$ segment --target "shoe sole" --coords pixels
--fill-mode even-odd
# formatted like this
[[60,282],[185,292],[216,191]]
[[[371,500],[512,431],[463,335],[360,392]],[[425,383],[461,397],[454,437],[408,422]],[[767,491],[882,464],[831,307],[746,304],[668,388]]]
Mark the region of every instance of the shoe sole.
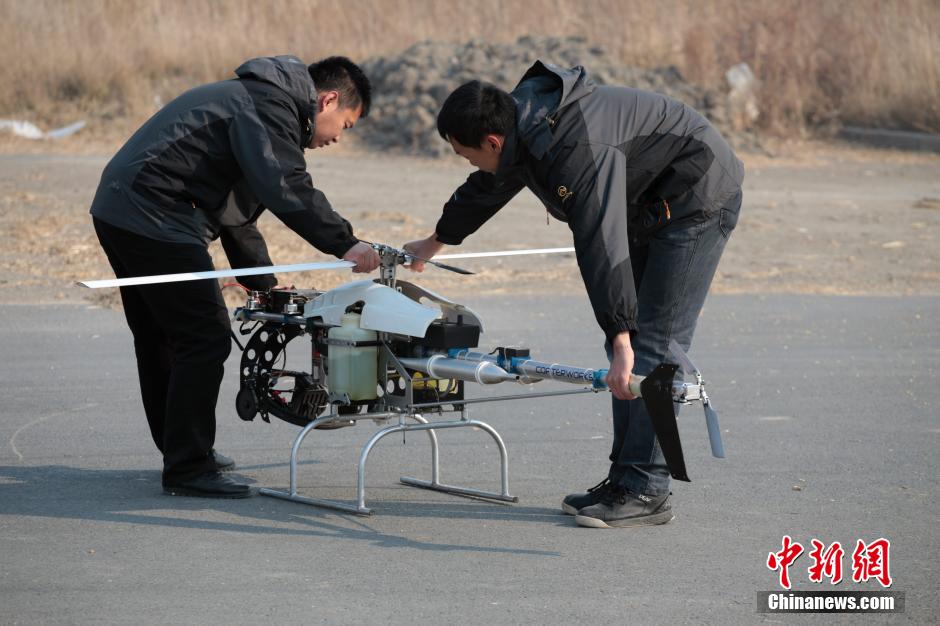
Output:
[[241,493],[232,493],[232,494],[208,492],[201,491],[182,488],[172,488],[164,487],[163,491],[164,495],[221,499],[238,499],[250,497],[253,495],[251,490]]
[[236,471],[235,470],[237,466],[233,462],[233,464],[226,466],[216,466],[216,470],[223,473]]
[[563,502],[561,507],[562,513],[569,515],[577,515],[579,510],[568,504]]
[[635,518],[629,518],[618,520],[611,520],[607,522],[597,518],[579,515],[575,515],[575,522],[580,526],[594,528],[615,528],[634,527],[666,524],[676,518],[671,510],[666,512]]

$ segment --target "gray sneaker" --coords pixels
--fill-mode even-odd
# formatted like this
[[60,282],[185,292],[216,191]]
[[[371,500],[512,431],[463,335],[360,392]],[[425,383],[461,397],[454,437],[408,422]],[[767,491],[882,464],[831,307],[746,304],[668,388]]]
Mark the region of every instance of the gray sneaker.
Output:
[[586,493],[569,494],[563,500],[561,509],[564,513],[570,515],[577,515],[580,509],[594,505],[600,502],[608,490],[612,487],[609,478],[606,478],[596,485],[588,489]]
[[668,494],[660,496],[652,496],[631,493],[620,487],[613,487],[608,489],[601,501],[594,505],[583,508],[576,514],[575,521],[579,526],[598,528],[629,527],[665,524],[672,520],[674,516]]

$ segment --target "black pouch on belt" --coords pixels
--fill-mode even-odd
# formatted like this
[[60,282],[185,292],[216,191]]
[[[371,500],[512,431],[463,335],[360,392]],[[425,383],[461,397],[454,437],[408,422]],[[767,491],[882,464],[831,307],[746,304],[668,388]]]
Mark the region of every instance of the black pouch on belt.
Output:
[[631,244],[637,246],[643,246],[648,245],[651,236],[670,222],[672,218],[669,203],[664,199],[660,198],[644,204],[628,222]]

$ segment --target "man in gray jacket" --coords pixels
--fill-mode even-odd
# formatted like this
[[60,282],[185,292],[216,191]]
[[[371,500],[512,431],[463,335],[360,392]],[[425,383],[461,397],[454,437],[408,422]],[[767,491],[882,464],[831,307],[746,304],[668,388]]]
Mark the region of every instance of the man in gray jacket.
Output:
[[737,221],[741,203],[742,164],[716,130],[696,110],[667,96],[625,87],[596,86],[582,67],[566,69],[538,61],[524,76],[511,95],[479,80],[462,85],[447,98],[437,118],[438,131],[457,153],[479,169],[450,198],[432,236],[405,245],[416,257],[431,258],[446,244],[459,244],[488,220],[525,186],[535,193],[552,216],[567,223],[573,235],[578,263],[597,321],[604,332],[610,365],[607,381],[612,392],[614,437],[607,478],[584,493],[565,496],[561,508],[584,527],[623,527],[666,523],[674,517],[669,497],[670,475],[644,404],[629,392],[630,374],[647,375],[659,363],[669,360],[668,345],[673,338],[688,351],[697,319],[726,242]]
[[[136,132],[106,166],[90,211],[99,238],[117,277],[213,270],[207,243],[219,237],[232,267],[258,267],[272,264],[255,222],[266,208],[317,249],[355,263],[354,271],[369,272],[380,264],[377,252],[354,237],[350,224],[334,211],[308,175],[303,149],[327,146],[338,141],[343,132],[369,113],[371,86],[365,74],[347,58],[335,56],[307,66],[292,56],[250,59],[236,70],[236,78],[191,89],[165,106]],[[143,402],[153,440],[163,455],[163,492],[173,495],[238,498],[251,495],[248,487],[219,472],[234,468],[234,462],[214,451],[216,402],[231,341],[229,316],[216,280],[197,281],[121,288],[125,315],[133,335]],[[243,284],[257,290],[275,286],[275,277],[268,275],[242,278]]]

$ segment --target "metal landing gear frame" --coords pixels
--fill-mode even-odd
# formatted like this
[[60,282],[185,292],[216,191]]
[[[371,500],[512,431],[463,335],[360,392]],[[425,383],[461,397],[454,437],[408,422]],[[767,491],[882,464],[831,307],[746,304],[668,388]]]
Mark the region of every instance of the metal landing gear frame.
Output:
[[[400,432],[427,431],[431,446],[431,479],[426,480],[405,476],[400,478],[401,484],[457,495],[506,502],[517,502],[518,498],[510,494],[508,482],[508,454],[504,443],[498,432],[487,423],[467,418],[467,410],[462,408],[460,420],[431,422],[418,413],[369,413],[351,416],[334,414],[319,417],[302,429],[293,442],[290,458],[290,479],[289,492],[261,487],[260,494],[301,503],[364,515],[372,514],[372,509],[366,506],[365,495],[366,467],[369,455],[377,443],[386,436]],[[298,494],[297,460],[300,449],[307,435],[319,425],[336,420],[352,417],[356,419],[386,419],[396,416],[400,419],[398,423],[384,427],[373,434],[361,449],[358,465],[356,504],[352,505],[332,500],[309,498]],[[500,492],[487,491],[444,484],[440,480],[440,453],[436,430],[476,427],[491,436],[497,445],[500,457]],[[408,423],[409,418],[417,423]]]

